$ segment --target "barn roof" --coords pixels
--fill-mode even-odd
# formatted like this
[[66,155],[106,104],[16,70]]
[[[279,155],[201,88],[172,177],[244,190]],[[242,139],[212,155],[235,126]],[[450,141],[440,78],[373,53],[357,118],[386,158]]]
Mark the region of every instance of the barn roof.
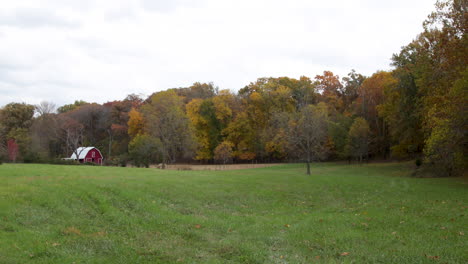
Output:
[[81,147],[77,148],[76,152],[73,153],[70,158],[73,159],[77,159],[75,153],[78,153],[79,159],[84,159],[90,150],[95,149],[95,147]]

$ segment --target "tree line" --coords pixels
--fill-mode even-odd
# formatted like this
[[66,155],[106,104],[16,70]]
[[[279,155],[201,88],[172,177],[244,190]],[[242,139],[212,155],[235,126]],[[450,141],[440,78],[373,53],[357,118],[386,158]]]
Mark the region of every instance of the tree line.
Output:
[[303,76],[298,79],[285,77],[273,78],[260,78],[236,92],[221,90],[212,83],[194,83],[191,87],[170,89],[152,94],[146,99],[132,94],[121,100],[100,104],[81,101],[55,108],[54,103],[44,102],[35,106],[22,103],[10,103],[0,109],[0,156],[12,156],[11,149],[16,150],[13,161],[36,162],[69,156],[78,146],[95,146],[99,148],[110,165],[124,164],[129,161],[138,166],[147,166],[152,163],[168,163],[194,161],[209,163],[306,161],[332,160],[365,161],[371,159],[418,159],[440,175],[461,175],[467,164],[467,114],[468,65],[466,32],[468,27],[467,2],[460,0],[436,2],[436,9],[423,24],[423,32],[392,57],[393,70],[376,72],[368,77],[353,71],[342,78],[327,70],[313,78]]

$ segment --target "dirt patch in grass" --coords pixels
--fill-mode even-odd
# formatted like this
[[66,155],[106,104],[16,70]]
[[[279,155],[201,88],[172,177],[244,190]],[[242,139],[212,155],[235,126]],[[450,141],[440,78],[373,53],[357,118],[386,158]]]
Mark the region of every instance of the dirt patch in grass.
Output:
[[[247,169],[260,168],[274,166],[279,164],[237,164],[215,165],[202,165],[180,164],[172,164],[170,165],[166,165],[166,169],[173,170],[232,170]],[[152,166],[150,167],[156,168],[156,166]]]

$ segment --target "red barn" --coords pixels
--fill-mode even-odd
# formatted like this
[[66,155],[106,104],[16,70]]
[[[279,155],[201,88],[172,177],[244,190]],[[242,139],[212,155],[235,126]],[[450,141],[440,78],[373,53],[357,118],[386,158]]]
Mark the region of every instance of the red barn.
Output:
[[[103,157],[101,153],[97,148],[93,147],[80,147],[71,155],[70,159],[79,161],[81,163],[89,162],[97,164],[102,165],[103,159]],[[77,159],[77,155],[78,153],[78,157]]]

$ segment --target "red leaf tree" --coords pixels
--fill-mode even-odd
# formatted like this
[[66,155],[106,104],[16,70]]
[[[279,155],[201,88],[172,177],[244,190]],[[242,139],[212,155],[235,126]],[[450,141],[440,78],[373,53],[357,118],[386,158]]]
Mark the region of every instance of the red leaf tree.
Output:
[[16,162],[16,158],[17,160],[19,150],[18,149],[18,145],[15,140],[16,139],[9,139],[7,142],[8,156],[10,161],[15,162]]

